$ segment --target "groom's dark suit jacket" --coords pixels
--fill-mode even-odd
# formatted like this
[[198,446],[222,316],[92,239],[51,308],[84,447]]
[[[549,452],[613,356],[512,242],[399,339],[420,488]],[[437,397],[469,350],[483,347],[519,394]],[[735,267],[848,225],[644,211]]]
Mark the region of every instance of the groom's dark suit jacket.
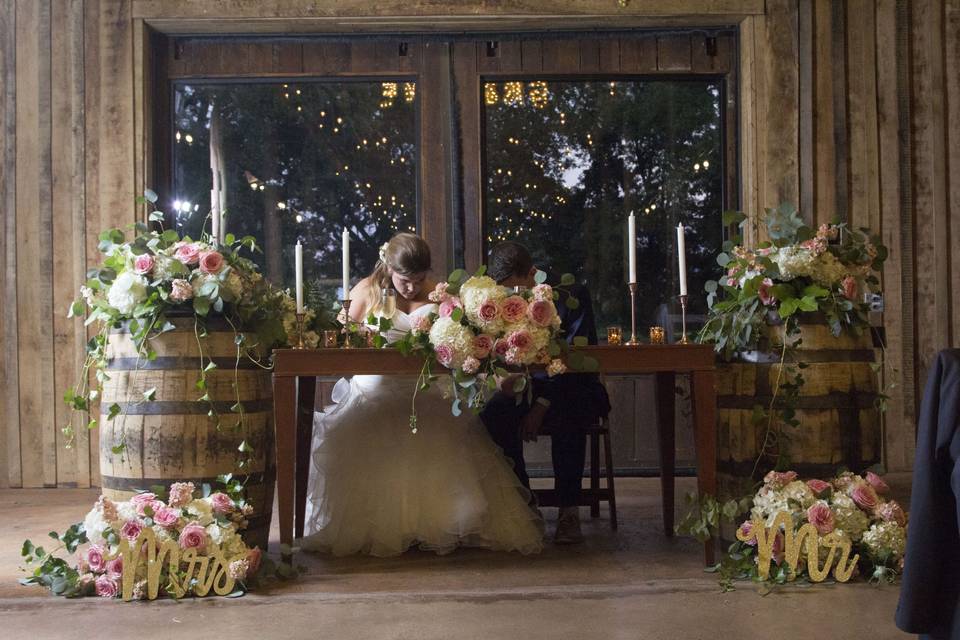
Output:
[[[547,426],[556,427],[581,427],[609,414],[610,406],[606,390],[595,373],[569,373],[550,378],[544,372],[533,375],[533,392],[535,397],[544,397],[552,403],[545,419]],[[556,303],[564,338],[570,344],[578,337],[585,337],[592,346],[598,343],[596,325],[589,291],[583,285],[575,284],[558,292],[560,296]],[[575,310],[567,307],[566,300],[569,295],[576,297],[580,304]]]
[[904,631],[921,634],[927,638],[960,640],[960,349],[940,351],[930,370],[920,414],[909,518],[909,527],[905,567],[896,617],[897,626]]

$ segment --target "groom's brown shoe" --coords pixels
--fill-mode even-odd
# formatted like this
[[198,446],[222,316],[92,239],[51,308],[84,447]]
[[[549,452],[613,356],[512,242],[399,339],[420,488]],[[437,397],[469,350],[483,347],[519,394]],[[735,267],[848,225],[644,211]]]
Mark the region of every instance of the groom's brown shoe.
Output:
[[560,509],[554,539],[555,544],[575,544],[582,543],[584,539],[580,526],[579,513],[579,507],[564,507]]

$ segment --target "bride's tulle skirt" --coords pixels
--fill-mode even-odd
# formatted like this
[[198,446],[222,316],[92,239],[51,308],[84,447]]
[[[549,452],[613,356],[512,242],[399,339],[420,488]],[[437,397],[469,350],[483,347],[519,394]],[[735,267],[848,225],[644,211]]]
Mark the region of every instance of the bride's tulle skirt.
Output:
[[397,555],[413,546],[443,554],[463,545],[529,554],[541,551],[544,525],[538,514],[528,507],[529,493],[519,483],[507,459],[491,440],[480,420],[468,411],[455,419],[439,382],[417,396],[417,433],[410,432],[409,415],[416,378],[407,376],[354,376],[351,380],[341,379],[334,388],[334,405],[315,415],[305,537],[300,547],[340,555],[362,553],[378,556]]

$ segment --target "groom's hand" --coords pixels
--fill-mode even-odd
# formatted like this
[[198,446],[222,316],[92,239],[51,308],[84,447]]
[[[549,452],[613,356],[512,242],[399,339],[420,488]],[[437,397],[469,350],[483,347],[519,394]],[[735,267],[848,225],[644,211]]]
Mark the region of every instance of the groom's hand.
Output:
[[536,442],[543,425],[544,418],[548,408],[539,403],[535,403],[521,421],[520,432],[521,439],[526,442]]

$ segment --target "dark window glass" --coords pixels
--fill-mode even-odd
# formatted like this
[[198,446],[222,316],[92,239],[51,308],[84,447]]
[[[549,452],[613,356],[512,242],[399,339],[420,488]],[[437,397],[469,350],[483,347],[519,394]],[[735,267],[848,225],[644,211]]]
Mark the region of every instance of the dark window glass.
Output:
[[254,236],[264,252],[254,257],[270,280],[292,287],[294,278],[294,246],[299,239],[304,246],[304,276],[308,289],[332,301],[340,284],[341,234],[345,226],[351,233],[351,272],[354,282],[371,271],[377,258],[378,247],[397,231],[417,229],[417,148],[416,85],[412,82],[351,81],[325,82],[181,83],[174,86],[173,194],[162,205],[179,231],[196,238],[204,226],[209,233],[214,169],[219,171],[225,218],[223,235]]
[[705,311],[704,282],[718,275],[715,257],[722,245],[722,192],[721,93],[718,81],[637,80],[633,81],[563,81],[528,80],[484,83],[484,238],[488,248],[501,240],[515,240],[529,247],[539,267],[555,274],[571,272],[591,290],[599,331],[612,324],[620,324],[628,337],[630,316],[627,282],[627,217],[632,210],[637,216],[638,334],[645,335],[647,325],[662,325],[674,332],[679,329],[679,289],[676,238],[677,223],[687,226],[685,238],[690,325]]

